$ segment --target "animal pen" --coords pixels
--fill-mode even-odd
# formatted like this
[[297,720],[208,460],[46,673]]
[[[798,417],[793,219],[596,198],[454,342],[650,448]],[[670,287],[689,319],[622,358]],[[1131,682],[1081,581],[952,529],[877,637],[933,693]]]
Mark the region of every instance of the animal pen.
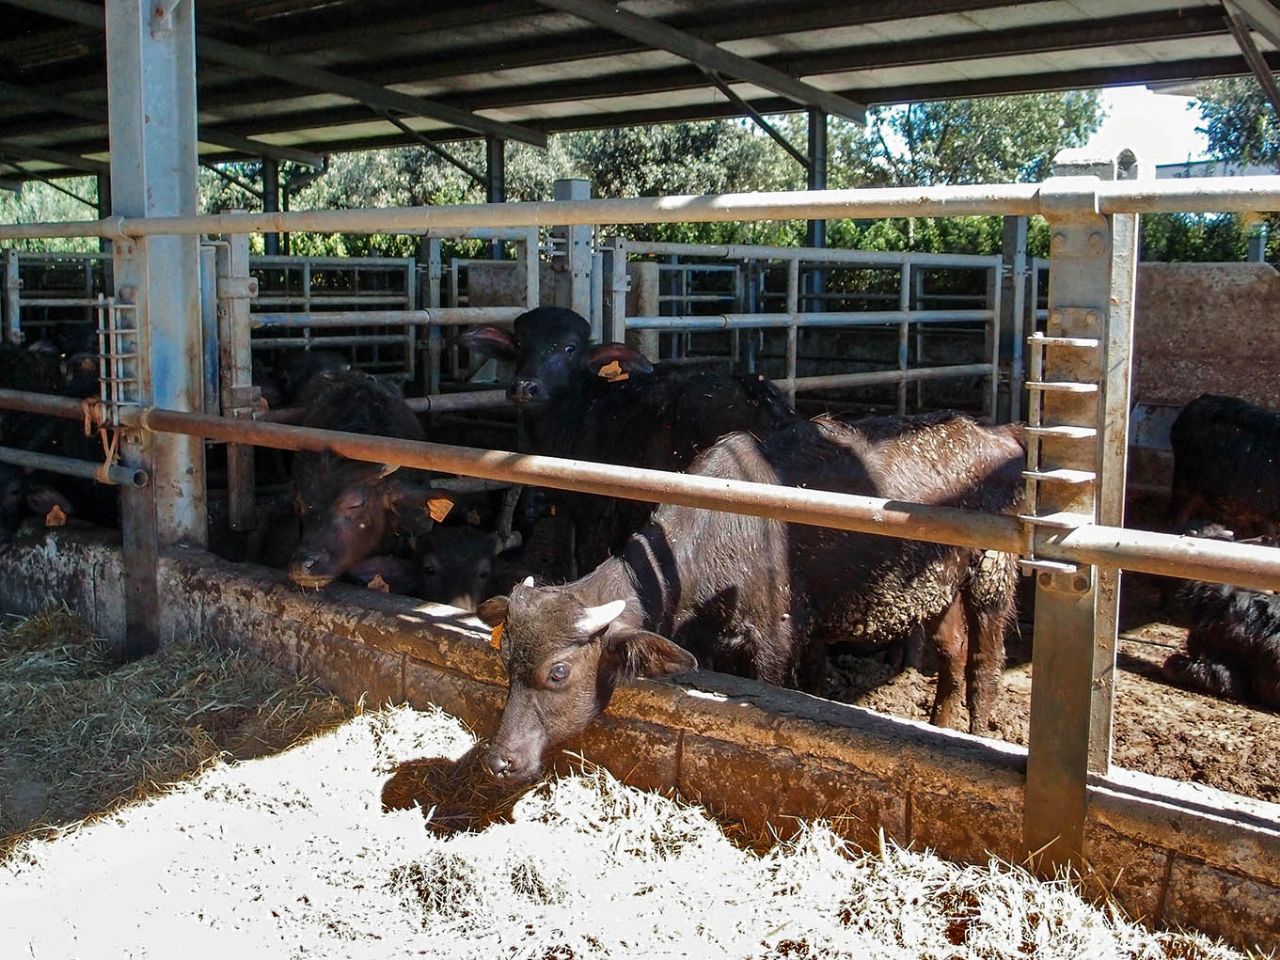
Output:
[[[1280,820],[1271,806],[1111,769],[1110,754],[1120,569],[1280,590],[1280,558],[1270,549],[1123,528],[1137,216],[1160,212],[1244,212],[1280,209],[1280,178],[1144,181],[1131,153],[1100,161],[1064,154],[1049,180],[1028,184],[587,200],[571,183],[555,201],[383,209],[194,214],[195,101],[190,7],[109,2],[113,215],[95,221],[0,226],[0,242],[87,236],[111,243],[112,293],[90,294],[100,337],[103,395],[95,405],[0,388],[0,408],[96,422],[117,439],[118,466],[98,478],[120,485],[123,539],[59,530],[0,557],[0,597],[14,611],[60,596],[135,657],[179,635],[215,637],[322,680],[342,695],[438,704],[484,734],[499,716],[505,675],[482,630],[462,612],[390,596],[302,595],[271,571],[223,562],[206,553],[205,441],[227,444],[228,509],[233,527],[253,522],[252,447],[315,451],[468,477],[745,513],[852,531],[1016,553],[1036,584],[1036,618],[1030,744],[1024,750],[714,674],[621,689],[582,750],[637,786],[678,789],[719,812],[765,825],[793,816],[833,815],[849,838],[870,847],[880,832],[961,860],[1032,858],[1043,870],[1069,863],[1135,913],[1265,945],[1280,944],[1274,905],[1280,894]],[[472,448],[307,429],[254,410],[252,351],[329,343],[370,348],[369,365],[386,363],[427,385],[418,410],[474,410],[504,402],[496,389],[440,392],[445,329],[511,319],[546,298],[539,255],[543,228],[568,280],[556,289],[605,338],[679,334],[668,346],[676,360],[699,361],[696,335],[717,330],[733,338],[710,357],[751,350],[752,331],[772,331],[783,343],[778,381],[789,392],[887,384],[906,410],[911,384],[950,378],[978,380],[982,413],[1000,415],[1000,258],[883,257],[855,251],[645,244],[592,231],[607,225],[988,214],[1047,218],[1052,236],[1044,330],[1036,328],[1034,297],[1013,315],[1034,318],[1009,347],[1026,358],[1026,500],[1018,517]],[[421,236],[429,254],[425,303],[413,283],[356,304],[283,288],[255,314],[266,285],[252,274],[248,235],[284,232],[394,233]],[[487,306],[444,296],[440,241],[461,236],[515,246],[516,302]],[[800,375],[801,331],[863,327],[886,333],[894,348],[889,369]],[[690,289],[688,258],[768,263],[786,282],[757,286],[749,312],[709,312],[729,298]],[[880,266],[897,272],[897,300],[881,310],[822,310],[832,291],[801,281],[803,264],[814,278],[839,266]],[[981,305],[931,309],[915,288],[915,266],[963,266],[986,273],[989,295]],[[629,257],[661,257],[681,278],[637,313],[627,309]],[[979,355],[964,365],[921,362],[927,331],[952,324],[971,327]],[[99,468],[43,457],[44,469],[95,472]],[[1017,372],[1007,399],[1016,417],[1021,403]]]

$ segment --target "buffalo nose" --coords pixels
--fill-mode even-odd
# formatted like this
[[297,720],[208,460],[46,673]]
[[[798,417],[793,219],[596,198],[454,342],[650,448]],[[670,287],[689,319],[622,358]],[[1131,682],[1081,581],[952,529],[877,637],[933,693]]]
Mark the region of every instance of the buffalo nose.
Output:
[[514,760],[507,751],[495,748],[489,750],[484,759],[484,766],[493,777],[503,779],[509,774],[514,764]]
[[516,381],[513,385],[513,399],[517,401],[531,401],[539,398],[541,394],[541,384],[539,380],[535,379],[522,379]]

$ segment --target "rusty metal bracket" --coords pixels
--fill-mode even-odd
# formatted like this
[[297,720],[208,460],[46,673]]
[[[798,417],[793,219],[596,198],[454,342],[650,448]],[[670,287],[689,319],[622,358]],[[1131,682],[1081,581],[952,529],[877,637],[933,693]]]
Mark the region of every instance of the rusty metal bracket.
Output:
[[249,300],[256,299],[259,294],[258,277],[239,277],[220,274],[217,277],[217,298],[221,300]]

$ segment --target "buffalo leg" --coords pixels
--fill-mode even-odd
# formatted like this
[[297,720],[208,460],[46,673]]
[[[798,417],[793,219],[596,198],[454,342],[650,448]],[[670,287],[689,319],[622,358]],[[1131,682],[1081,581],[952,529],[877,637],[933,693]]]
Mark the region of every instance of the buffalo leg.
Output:
[[978,736],[988,729],[993,708],[998,695],[1004,663],[1005,647],[1004,639],[1006,619],[999,611],[986,607],[974,607],[968,611],[970,638],[967,668],[967,701],[969,712],[969,732]]
[[930,719],[932,724],[943,727],[955,727],[957,711],[962,701],[965,677],[965,670],[969,641],[967,620],[961,599],[957,596],[945,611],[936,619],[929,632],[933,637],[938,653],[938,675],[936,692]]

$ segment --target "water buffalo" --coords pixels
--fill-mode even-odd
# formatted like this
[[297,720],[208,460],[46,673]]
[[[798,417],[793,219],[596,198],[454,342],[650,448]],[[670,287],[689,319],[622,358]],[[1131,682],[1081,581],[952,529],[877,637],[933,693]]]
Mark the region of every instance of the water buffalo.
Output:
[[1280,414],[1233,397],[1204,394],[1184,406],[1171,427],[1174,467],[1170,505],[1171,529],[1183,529],[1194,520],[1225,524],[1241,535],[1280,532]]
[[[867,646],[887,647],[923,626],[937,645],[940,665],[932,722],[951,726],[966,689],[971,732],[986,729],[1004,661],[1004,634],[1014,603],[1015,559],[1003,554],[867,535],[667,504],[626,544],[624,551],[575,583],[536,587],[531,580],[479,606],[478,617],[497,628],[509,677],[509,701],[485,762],[494,776],[522,780],[536,776],[548,751],[572,741],[603,711],[619,681],[688,671],[697,664],[778,684],[814,689],[822,675],[826,644],[854,640]],[[742,432],[724,438],[696,459],[689,473],[993,511],[1012,511],[1020,498],[1024,452],[1015,428],[986,428],[959,414],[939,414],[848,422],[832,418],[797,421],[761,439]]]
[[[432,489],[427,476],[417,471],[347,459],[333,453],[297,453],[293,465],[294,500],[302,524],[301,541],[288,566],[289,578],[301,587],[324,587],[369,556],[412,550],[412,540],[431,529],[433,505],[439,518],[452,498]],[[424,439],[420,424],[397,390],[359,371],[328,371],[313,378],[299,399],[305,410],[302,426],[416,440]]]
[[[515,372],[507,394],[524,412],[532,452],[573,459],[666,470],[685,470],[697,454],[726,434],[737,431],[768,432],[796,418],[792,407],[770,381],[758,376],[734,376],[708,369],[652,363],[638,351],[621,343],[591,344],[589,323],[573,311],[557,307],[539,307],[516,318],[512,334],[493,326],[476,327],[461,339],[468,349],[515,364]],[[589,570],[615,552],[648,518],[654,504],[583,495],[555,494],[549,499],[573,521],[578,572]]]

